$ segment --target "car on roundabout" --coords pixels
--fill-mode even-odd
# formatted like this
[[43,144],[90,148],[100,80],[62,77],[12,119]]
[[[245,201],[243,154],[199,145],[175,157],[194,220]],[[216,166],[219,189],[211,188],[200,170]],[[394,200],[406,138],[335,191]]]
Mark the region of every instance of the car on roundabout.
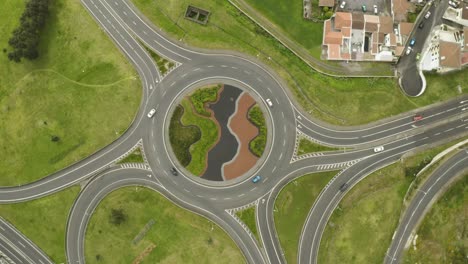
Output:
[[172,175],[174,176],[178,176],[178,171],[173,167],[172,166],[171,170],[170,170]]
[[155,109],[151,109],[148,114],[147,113],[148,118],[152,118],[156,112],[156,110]]
[[271,106],[272,108],[273,104],[270,98],[268,98],[267,100],[266,98],[266,102],[270,108]]
[[252,182],[254,183],[258,183],[261,179],[261,176],[260,175],[256,175],[256,176],[252,178]]

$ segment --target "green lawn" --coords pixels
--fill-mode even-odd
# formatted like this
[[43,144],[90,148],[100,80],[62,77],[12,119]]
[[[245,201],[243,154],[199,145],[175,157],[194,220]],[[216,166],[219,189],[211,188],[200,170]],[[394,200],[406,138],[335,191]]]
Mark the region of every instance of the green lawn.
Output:
[[261,109],[258,105],[255,105],[249,109],[248,114],[248,119],[259,129],[259,133],[254,139],[249,142],[249,147],[253,154],[257,156],[257,157],[261,157],[265,149],[267,138],[267,129],[265,119],[263,113]]
[[[24,60],[19,64],[8,61],[6,53],[0,53],[0,139],[0,148],[3,154],[0,160],[0,186],[24,184],[39,179],[87,156],[108,144],[121,135],[131,122],[139,106],[141,95],[141,84],[133,68],[82,6],[79,0],[51,0],[50,13],[41,37],[38,60],[32,61]],[[7,43],[11,33],[18,24],[25,5],[25,1],[5,0],[0,9],[0,49],[10,49]],[[51,140],[56,135],[60,141],[55,142]]]
[[[278,76],[284,79],[291,88],[296,100],[310,113],[316,117],[331,123],[348,125],[361,124],[398,114],[419,107],[451,98],[459,94],[456,85],[460,84],[464,93],[467,91],[468,77],[466,70],[454,76],[449,82],[445,82],[446,76],[430,78],[426,93],[418,98],[406,98],[401,92],[396,80],[390,79],[364,78],[336,78],[325,76],[314,71],[282,45],[242,14],[225,0],[191,0],[190,4],[211,11],[210,20],[205,27],[182,18],[189,2],[182,0],[174,0],[169,3],[165,2],[148,0],[133,0],[137,7],[154,23],[175,39],[181,39],[187,44],[199,47],[240,51],[255,57],[271,67],[277,72]],[[276,5],[286,5],[285,1],[276,1],[270,8],[274,11]],[[302,41],[306,42],[317,37],[306,34]],[[300,32],[305,29],[301,26],[296,30]],[[298,19],[293,16],[291,20]],[[292,3],[298,6],[300,3]]]
[[[127,187],[115,191],[106,197],[98,206],[89,223],[86,235],[85,249],[86,263],[131,263],[149,246],[154,245],[155,247],[148,255],[143,258],[143,263],[245,263],[244,259],[240,251],[228,235],[214,223],[202,217],[180,208],[161,195],[151,190],[144,188]],[[111,224],[110,217],[112,209],[122,210],[127,219],[119,225]],[[132,242],[143,229],[147,223],[153,219],[155,223],[135,246]]]
[[466,195],[468,192],[468,175],[466,175],[455,182],[451,188],[444,194],[440,198],[431,208],[425,217],[417,231],[416,248],[412,244],[409,248],[404,257],[402,263],[423,263],[428,264],[435,263],[466,263],[466,256],[468,252],[468,237],[466,233],[468,225],[468,201]]
[[67,221],[69,212],[74,201],[80,190],[78,187],[72,187],[52,195],[36,200],[16,204],[0,205],[0,216],[7,220],[40,248],[56,263],[66,263],[65,248],[65,235]]
[[321,241],[318,259],[318,263],[379,263],[383,261],[386,252],[391,242],[392,236],[397,227],[400,214],[403,209],[403,199],[415,175],[438,153],[456,142],[451,143],[421,152],[386,167],[369,175],[350,190],[337,207],[331,217],[325,230]]
[[119,162],[118,163],[118,164],[129,163],[144,163],[144,160],[142,155],[141,150],[142,149],[138,148],[136,149],[126,157]]
[[339,150],[336,148],[329,147],[321,145],[320,145],[307,139],[303,138],[301,140],[300,138],[297,154],[298,156],[309,153],[317,152],[330,151]]
[[217,141],[219,136],[218,133],[218,127],[214,121],[210,119],[197,114],[194,111],[194,109],[189,99],[186,98],[182,100],[181,104],[185,111],[184,112],[181,120],[183,125],[188,126],[194,125],[198,127],[201,131],[201,135],[200,139],[190,146],[190,152],[191,158],[190,162],[186,167],[186,169],[195,175],[200,176],[205,171],[207,163],[207,155],[208,151],[212,148]]
[[188,126],[184,126],[181,122],[181,118],[184,113],[184,108],[179,104],[175,109],[171,118],[171,124],[170,122],[169,133],[170,141],[172,149],[176,157],[182,166],[186,167],[190,163],[191,159],[190,149],[191,145],[200,140],[201,136],[201,132],[199,128],[194,125]]
[[243,223],[245,223],[257,240],[259,242],[261,242],[257,229],[256,222],[256,208],[257,207],[253,206],[251,207],[241,211],[236,212],[236,214]]
[[284,252],[286,261],[289,263],[297,263],[297,252],[300,235],[303,225],[310,210],[316,198],[324,187],[337,172],[324,172],[305,175],[293,181],[284,187],[279,194],[275,202],[275,210],[274,215],[275,225],[282,248]]

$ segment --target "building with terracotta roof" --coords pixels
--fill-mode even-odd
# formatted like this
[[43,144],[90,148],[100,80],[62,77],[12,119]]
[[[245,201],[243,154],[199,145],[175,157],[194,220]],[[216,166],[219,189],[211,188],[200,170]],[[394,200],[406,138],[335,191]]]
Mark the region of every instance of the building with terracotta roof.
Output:
[[356,29],[363,30],[364,28],[364,14],[360,13],[352,13],[352,29]]
[[393,19],[394,22],[403,22],[407,20],[407,15],[408,11],[411,6],[410,2],[406,0],[392,0],[391,3],[391,12]]
[[392,17],[388,16],[379,16],[379,22],[380,26],[379,28],[379,32],[387,34],[395,32],[393,30],[393,21]]
[[468,27],[464,27],[464,32],[463,30],[464,34],[463,34],[464,36],[464,42],[463,51],[468,52]]
[[439,44],[439,63],[440,67],[444,67],[448,70],[457,69],[461,69],[461,48],[459,44],[451,42],[440,41]]
[[364,19],[365,23],[364,30],[367,32],[378,32],[379,28],[379,17],[374,15],[364,15]]
[[351,13],[345,12],[336,12],[335,15],[334,24],[334,28],[340,30],[343,28],[351,28],[352,18],[352,17]]

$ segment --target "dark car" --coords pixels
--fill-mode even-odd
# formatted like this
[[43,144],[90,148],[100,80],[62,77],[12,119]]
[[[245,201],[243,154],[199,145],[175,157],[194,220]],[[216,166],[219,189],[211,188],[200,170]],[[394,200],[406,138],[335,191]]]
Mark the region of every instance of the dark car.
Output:
[[347,183],[345,183],[341,185],[339,189],[342,193],[343,192],[348,188],[349,184]]
[[178,172],[173,166],[170,171],[171,171],[172,175],[177,176],[178,174]]
[[418,27],[421,29],[423,28],[425,23],[424,22],[423,20],[422,22],[420,22]]

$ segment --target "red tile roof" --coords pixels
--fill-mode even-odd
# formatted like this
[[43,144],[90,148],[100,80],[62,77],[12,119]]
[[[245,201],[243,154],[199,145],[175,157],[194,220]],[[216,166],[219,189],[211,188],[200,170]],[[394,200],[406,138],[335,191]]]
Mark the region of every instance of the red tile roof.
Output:
[[351,13],[343,12],[336,12],[335,16],[334,25],[335,29],[340,29],[344,27],[346,27],[350,28],[351,26],[352,21],[352,17]]
[[459,44],[451,42],[440,41],[439,52],[439,62],[441,66],[458,69],[461,68],[461,53],[460,51],[461,49]]

